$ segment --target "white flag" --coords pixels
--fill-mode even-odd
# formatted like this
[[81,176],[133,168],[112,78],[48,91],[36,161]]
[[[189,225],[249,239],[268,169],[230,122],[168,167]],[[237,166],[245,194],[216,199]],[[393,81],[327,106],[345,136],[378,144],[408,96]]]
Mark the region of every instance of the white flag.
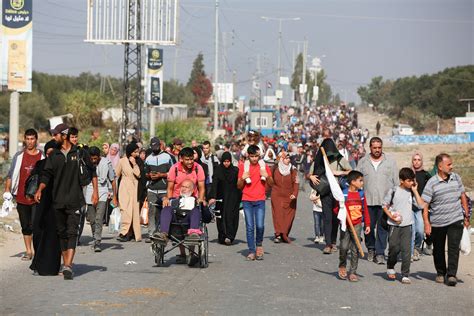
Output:
[[345,205],[345,198],[343,193],[339,185],[339,184],[330,168],[329,163],[326,157],[324,157],[325,169],[325,173],[332,193],[335,200],[339,202],[339,210],[337,218],[341,221],[341,230],[345,232],[347,223],[346,224],[347,212]]

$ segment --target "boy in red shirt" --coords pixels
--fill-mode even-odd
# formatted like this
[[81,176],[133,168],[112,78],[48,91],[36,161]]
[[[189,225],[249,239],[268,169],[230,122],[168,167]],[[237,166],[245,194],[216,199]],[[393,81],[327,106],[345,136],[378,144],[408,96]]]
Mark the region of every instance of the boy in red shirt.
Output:
[[[266,182],[271,186],[273,183],[270,170],[267,165],[264,169],[260,169],[259,161],[260,159],[260,148],[255,145],[250,145],[247,150],[248,156],[250,162],[249,171],[245,172],[244,162],[239,164],[239,169],[237,187],[243,191],[242,202],[245,215],[247,241],[249,252],[246,260],[263,260],[263,249],[262,245],[264,233],[265,207],[266,194],[265,187]],[[256,235],[254,232],[256,227]],[[250,179],[251,181],[245,180]]]
[[[347,180],[349,187],[344,193],[345,199],[345,204],[347,211],[347,220],[351,220],[352,223],[357,236],[360,238],[362,227],[362,220],[364,220],[365,230],[366,235],[370,233],[370,218],[364,192],[363,191],[363,174],[355,170],[348,173]],[[341,229],[340,245],[339,268],[339,277],[344,280],[347,279],[347,270],[346,268],[348,253],[349,248],[351,252],[349,275],[349,281],[354,282],[359,281],[356,272],[358,264],[358,251],[354,237],[349,228],[344,233]]]

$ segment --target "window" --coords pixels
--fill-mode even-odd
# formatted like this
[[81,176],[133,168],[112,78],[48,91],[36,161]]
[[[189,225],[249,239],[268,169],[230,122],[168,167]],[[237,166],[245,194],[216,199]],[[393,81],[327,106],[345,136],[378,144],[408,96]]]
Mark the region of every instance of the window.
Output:
[[267,117],[257,117],[256,120],[256,127],[268,127],[268,122]]

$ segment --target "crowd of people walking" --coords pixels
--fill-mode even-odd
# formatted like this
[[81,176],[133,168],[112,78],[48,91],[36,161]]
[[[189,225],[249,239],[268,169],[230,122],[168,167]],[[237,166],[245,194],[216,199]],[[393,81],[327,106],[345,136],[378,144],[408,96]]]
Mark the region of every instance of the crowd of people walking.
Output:
[[[272,241],[276,243],[292,243],[291,231],[300,200],[305,198],[311,201],[314,223],[314,242],[323,245],[322,254],[339,253],[338,275],[342,279],[358,281],[357,270],[361,236],[368,251],[367,261],[387,266],[387,279],[396,279],[395,266],[400,255],[402,259],[401,282],[410,283],[410,264],[424,254],[433,256],[438,282],[456,286],[460,242],[464,226],[469,225],[470,209],[461,177],[452,171],[452,158],[443,152],[436,157],[433,174],[424,170],[422,152],[414,152],[411,166],[399,169],[395,161],[384,152],[382,137],[369,137],[368,129],[359,129],[357,112],[354,108],[342,106],[322,106],[305,111],[280,134],[264,136],[257,131],[249,131],[244,138],[226,137],[224,145],[215,145],[213,151],[210,141],[185,143],[176,137],[170,145],[153,136],[147,148],[134,140],[127,145],[122,156],[118,144],[103,144],[102,148],[78,144],[78,130],[61,123],[51,130],[52,139],[40,151],[37,147],[38,133],[30,128],[24,135],[25,148],[14,156],[7,178],[4,197],[16,199],[26,251],[21,260],[32,261],[30,268],[39,275],[63,275],[65,279],[73,279],[75,250],[80,241],[86,218],[91,227],[93,242],[91,247],[94,252],[101,252],[102,227],[108,220],[110,205],[119,209],[121,220],[117,241],[168,242],[174,209],[185,204],[176,205],[173,200],[192,197],[195,204],[190,208],[188,238],[198,238],[202,234],[199,223],[203,220],[202,208],[211,205],[221,211],[216,220],[219,244],[230,246],[234,244],[239,227],[239,209],[243,210],[249,261],[264,260],[264,239],[266,207],[270,205],[274,234]],[[337,202],[329,184],[328,171],[334,176],[344,195],[344,205]],[[195,257],[188,259],[182,248],[176,260],[191,265],[196,263]],[[347,209],[348,230],[343,229],[337,213]],[[446,238],[448,250],[448,264],[445,258]],[[147,227],[143,229],[144,208]]]

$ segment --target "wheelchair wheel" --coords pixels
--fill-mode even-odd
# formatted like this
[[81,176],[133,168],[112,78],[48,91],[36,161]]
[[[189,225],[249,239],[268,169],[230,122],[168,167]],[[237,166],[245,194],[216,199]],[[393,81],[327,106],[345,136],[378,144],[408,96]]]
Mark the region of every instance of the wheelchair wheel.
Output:
[[154,255],[155,259],[155,263],[158,267],[163,265],[164,263],[164,246],[156,243],[153,243],[151,247],[152,247],[152,251]]
[[207,268],[209,264],[209,260],[208,245],[209,247],[208,238],[208,231],[206,226],[204,226],[203,230],[204,240],[200,243],[199,248],[199,250],[200,268]]

